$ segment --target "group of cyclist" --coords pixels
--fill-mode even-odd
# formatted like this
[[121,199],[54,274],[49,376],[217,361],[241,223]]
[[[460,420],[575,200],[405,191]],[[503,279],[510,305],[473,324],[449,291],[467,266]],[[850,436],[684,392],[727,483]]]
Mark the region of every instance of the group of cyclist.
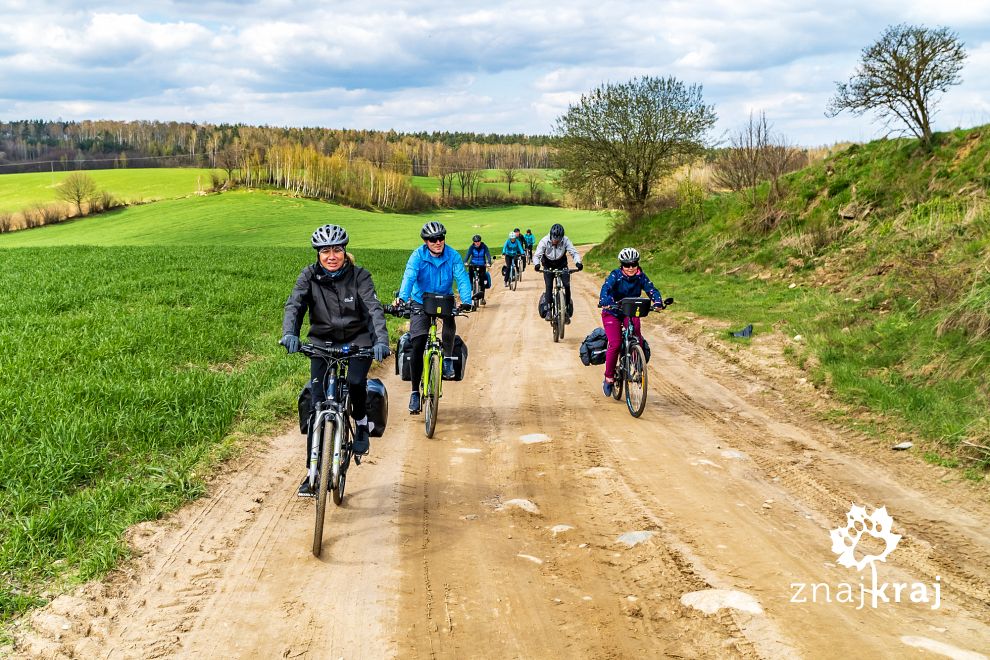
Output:
[[[317,260],[303,269],[284,307],[281,343],[290,354],[300,350],[300,333],[304,317],[309,312],[309,342],[320,345],[348,344],[360,348],[370,348],[375,361],[381,361],[390,354],[384,309],[377,296],[370,272],[358,266],[346,249],[350,238],[344,228],[326,224],[313,232],[310,243],[317,252]],[[472,308],[470,271],[485,281],[487,267],[493,265],[492,253],[477,233],[463,257],[446,243],[446,228],[438,221],[428,221],[419,232],[423,244],[413,251],[407,262],[395,305],[408,304],[415,312],[410,315],[411,375],[410,414],[421,411],[420,390],[424,354],[431,318],[422,313],[423,293],[453,295],[455,282],[463,311]],[[658,309],[663,307],[661,294],[639,266],[639,252],[627,247],[618,254],[619,267],[609,273],[601,289],[598,306],[602,309],[602,323],[609,338],[602,392],[608,397],[612,392],[623,319],[615,304],[624,297],[638,296],[644,290]],[[509,234],[501,250],[506,262],[528,256],[536,271],[561,271],[566,303],[566,323],[570,323],[573,310],[567,256],[572,258],[576,270],[583,270],[581,256],[559,223],[553,225],[534,250],[535,237],[529,228],[524,235],[518,228]],[[350,393],[350,414],[356,425],[352,451],[359,456],[370,450],[366,395],[367,377],[373,358],[351,357],[348,361],[347,381]],[[445,317],[442,329],[444,378],[454,377],[453,350],[457,325],[453,317]],[[326,362],[313,357],[309,385],[313,403],[325,399]],[[551,296],[554,274],[543,272],[547,298]],[[313,495],[306,477],[297,492],[302,498]],[[631,318],[635,333],[641,339],[639,318]],[[480,305],[486,305],[483,285],[478,296]],[[505,286],[509,284],[509,267],[503,269]]]

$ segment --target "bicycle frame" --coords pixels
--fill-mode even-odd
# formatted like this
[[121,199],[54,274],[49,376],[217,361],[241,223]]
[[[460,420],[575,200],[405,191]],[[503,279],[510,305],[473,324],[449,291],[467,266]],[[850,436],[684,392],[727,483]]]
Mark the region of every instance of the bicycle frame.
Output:
[[[430,356],[436,354],[442,365],[443,355],[442,343],[437,339],[437,317],[431,317],[431,322],[426,345],[423,355],[423,376],[421,382],[421,395],[424,396],[430,391],[431,381],[431,376],[429,368]],[[442,384],[443,380],[441,377],[437,386],[438,396],[442,396]]]

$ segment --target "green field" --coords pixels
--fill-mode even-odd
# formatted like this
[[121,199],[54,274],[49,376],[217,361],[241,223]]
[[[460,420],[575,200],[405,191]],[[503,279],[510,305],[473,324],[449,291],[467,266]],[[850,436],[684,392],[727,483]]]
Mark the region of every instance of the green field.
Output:
[[132,207],[63,224],[0,235],[0,247],[76,245],[154,245],[305,246],[316,226],[329,223],[343,225],[352,237],[352,247],[389,248],[414,247],[420,242],[419,231],[425,220],[438,219],[447,225],[450,245],[462,251],[469,245],[472,234],[480,232],[490,247],[500,245],[513,228],[530,229],[539,236],[545,235],[553,223],[561,222],[575,244],[601,241],[609,232],[608,219],[604,213],[551,207],[517,206],[447,211],[418,215],[388,214],[364,211],[327,203],[260,192],[236,191],[219,195],[197,196]]
[[[210,187],[210,170],[191,168],[148,168],[144,169],[124,169],[90,170],[84,172],[95,180],[100,189],[107,190],[118,199],[127,203],[182,197]],[[16,212],[36,204],[56,201],[56,186],[76,169],[64,172],[15,174],[0,174],[0,212]],[[221,177],[225,179],[227,174],[217,170]]]

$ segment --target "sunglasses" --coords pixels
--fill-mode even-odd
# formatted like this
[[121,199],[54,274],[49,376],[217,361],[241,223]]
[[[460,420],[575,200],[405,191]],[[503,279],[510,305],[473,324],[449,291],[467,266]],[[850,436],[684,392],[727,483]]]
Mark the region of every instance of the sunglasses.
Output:
[[441,236],[439,237],[427,237],[425,240],[429,243],[438,243],[443,242],[445,241],[445,237]]
[[638,267],[640,263],[636,262],[620,262],[622,267],[625,268],[629,268]]
[[343,247],[339,246],[331,246],[319,249],[319,254],[324,256],[332,254],[342,254],[346,251]]

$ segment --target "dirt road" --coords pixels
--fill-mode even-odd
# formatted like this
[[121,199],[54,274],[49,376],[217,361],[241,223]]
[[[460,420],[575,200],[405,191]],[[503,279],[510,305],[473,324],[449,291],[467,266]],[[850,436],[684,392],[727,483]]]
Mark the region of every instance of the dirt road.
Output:
[[[870,448],[813,420],[806,407],[815,394],[787,379],[707,351],[655,314],[643,324],[653,348],[650,403],[640,420],[600,393],[601,367],[583,367],[576,356],[579,342],[597,323],[597,276],[575,275],[576,315],[563,343],[553,344],[549,326],[535,314],[542,279],[530,270],[516,292],[494,288],[489,306],[458,325],[470,348],[467,381],[446,384],[435,438],[424,438],[421,416],[406,415],[409,386],[387,372],[391,411],[387,436],[374,442],[372,457],[350,474],[345,505],[331,510],[322,560],[309,554],[313,503],[293,496],[303,472],[301,437],[292,430],[232,465],[207,498],[188,507],[168,523],[135,529],[132,542],[143,555],[110,578],[58,599],[21,627],[16,655],[30,657],[121,658],[194,657],[307,658],[920,657],[978,658],[990,653],[990,511],[985,492],[942,481],[944,473],[903,454]],[[871,603],[872,571],[840,566],[828,532],[844,526],[852,504],[886,508],[901,539],[876,569],[878,590],[892,602]],[[866,535],[857,550],[880,553],[885,545]]]

